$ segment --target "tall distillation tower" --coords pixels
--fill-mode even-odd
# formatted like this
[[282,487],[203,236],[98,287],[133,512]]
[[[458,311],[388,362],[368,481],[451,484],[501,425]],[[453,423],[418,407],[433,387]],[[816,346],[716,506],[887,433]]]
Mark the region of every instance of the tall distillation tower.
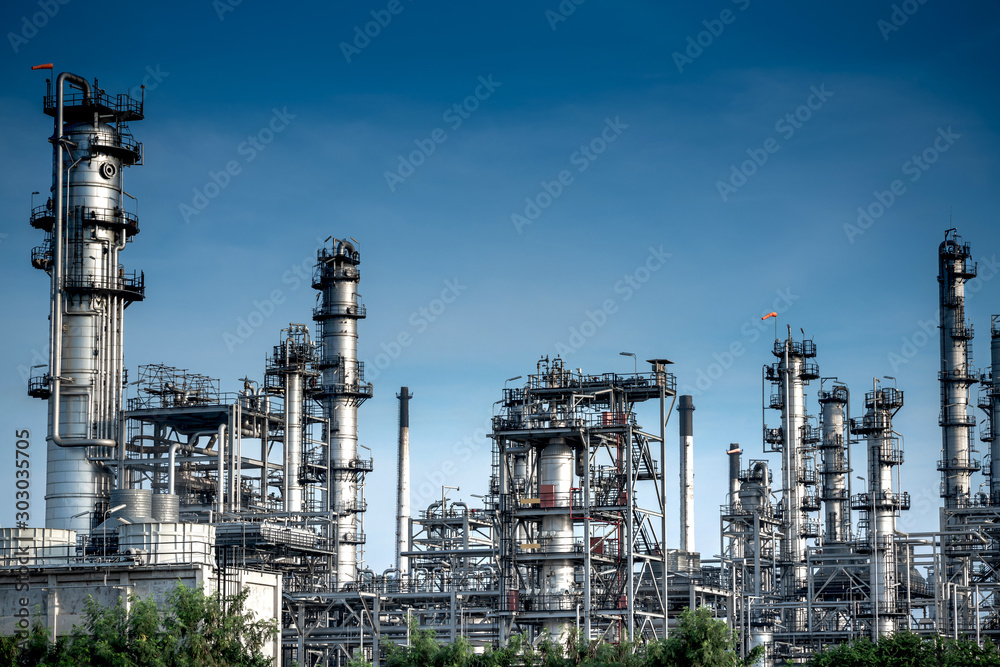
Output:
[[[310,455],[308,437],[309,405],[311,396],[315,394],[315,380],[318,373],[313,367],[316,359],[316,344],[311,340],[308,328],[303,324],[292,324],[282,331],[281,343],[274,347],[265,372],[265,387],[268,393],[284,396],[283,409],[283,462],[281,482],[282,498],[282,511],[296,514],[306,511],[329,511],[326,485],[321,485],[320,498],[306,499],[312,488],[303,483],[313,478],[328,475],[324,469],[325,462]],[[267,498],[266,490],[262,487],[261,498]],[[313,475],[315,470],[324,471],[319,475]]]
[[[125,307],[144,298],[144,278],[119,265],[119,254],[138,231],[138,223],[135,199],[124,190],[123,167],[142,164],[142,145],[133,139],[127,123],[143,119],[143,103],[126,94],[110,95],[82,77],[65,72],[58,75],[54,95],[49,81],[43,112],[54,118],[53,151],[53,186],[47,203],[32,210],[31,225],[46,232],[44,244],[32,250],[32,264],[50,275],[50,345],[48,373],[29,379],[29,395],[48,400],[46,527],[88,533],[102,518],[113,482],[111,473],[99,460],[113,455],[120,440],[119,425],[124,380],[123,343]],[[67,83],[78,91],[66,92]]]
[[819,445],[822,465],[820,470],[821,482],[820,496],[824,507],[824,544],[829,546],[843,544],[849,539],[851,530],[851,518],[848,494],[850,465],[848,442],[845,436],[847,423],[845,413],[849,398],[848,388],[844,385],[835,383],[829,390],[821,389],[818,396],[822,411],[821,425],[822,439]]
[[990,479],[990,504],[994,506],[1000,505],[1000,437],[996,434],[1000,426],[1000,315],[992,315],[991,320],[991,362],[990,373],[982,375],[981,384],[981,390],[978,405],[986,414],[986,425],[981,434],[981,439],[989,444],[990,450],[990,467],[988,471]]
[[[809,515],[819,510],[819,497],[815,490],[816,476],[814,453],[819,437],[818,431],[809,425],[805,405],[804,385],[819,377],[818,365],[812,360],[816,355],[815,343],[811,340],[794,341],[789,330],[788,338],[784,341],[775,341],[773,352],[778,361],[765,368],[765,378],[773,383],[769,407],[781,411],[781,424],[779,428],[765,428],[765,441],[782,454],[782,533],[780,586],[782,595],[789,601],[799,599],[806,579],[806,540],[819,536],[819,521]],[[805,617],[801,605],[789,605],[784,610],[784,625],[787,631],[798,629]]]
[[976,275],[976,264],[970,261],[971,253],[970,245],[962,242],[955,229],[949,229],[939,248],[939,301],[941,366],[940,370],[941,400],[940,424],[942,428],[942,459],[939,464],[942,475],[942,496],[948,509],[968,507],[970,503],[970,480],[972,472],[980,468],[974,457],[972,430],[975,424],[975,417],[968,414],[969,400],[969,386],[976,382],[969,360],[973,327],[965,318],[965,282]]
[[336,552],[337,584],[341,587],[356,580],[359,567],[359,555],[364,545],[363,516],[366,504],[363,493],[365,475],[373,469],[371,459],[360,459],[358,453],[357,408],[373,394],[372,384],[364,381],[363,363],[357,359],[357,321],[367,316],[358,292],[360,255],[351,241],[332,239],[329,246],[319,250],[313,277],[313,288],[319,290],[320,303],[314,310],[313,319],[320,323],[322,351],[316,366],[322,373],[320,389],[316,396],[323,402],[325,415],[330,422],[330,461],[332,476],[333,511],[337,514],[337,541]]
[[897,587],[899,563],[896,541],[896,517],[900,511],[909,509],[910,503],[909,495],[894,487],[894,469],[903,463],[903,452],[892,423],[893,416],[903,406],[903,392],[893,387],[877,387],[865,395],[865,414],[860,418],[852,419],[851,428],[853,433],[866,436],[868,458],[868,491],[852,497],[852,508],[863,513],[858,525],[857,550],[871,553],[869,576],[870,606],[861,609],[871,616],[872,639],[902,629],[909,610],[899,599]]

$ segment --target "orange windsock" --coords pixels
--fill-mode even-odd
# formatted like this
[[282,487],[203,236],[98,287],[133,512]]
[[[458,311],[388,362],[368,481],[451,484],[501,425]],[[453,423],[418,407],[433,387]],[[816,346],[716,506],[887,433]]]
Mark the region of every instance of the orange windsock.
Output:
[[773,311],[760,318],[763,320],[765,320],[769,318],[774,317],[776,318],[778,314],[774,311]]
[[48,63],[46,64],[36,65],[31,68],[33,70],[38,70],[47,69],[52,70],[53,68],[53,63]]

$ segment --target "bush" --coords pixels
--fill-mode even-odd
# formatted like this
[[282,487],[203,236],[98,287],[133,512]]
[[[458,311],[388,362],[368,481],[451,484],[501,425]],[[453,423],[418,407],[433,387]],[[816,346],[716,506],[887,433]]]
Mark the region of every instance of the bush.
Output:
[[75,667],[81,665],[116,667],[228,667],[232,666],[269,667],[273,660],[261,656],[262,647],[276,636],[277,627],[273,620],[250,620],[245,613],[246,591],[223,600],[216,596],[205,596],[201,588],[190,589],[180,584],[167,595],[166,608],[161,612],[152,598],[144,600],[130,594],[127,608],[122,599],[113,607],[103,607],[91,598],[86,602],[84,627],[75,627],[72,633],[52,643],[45,627],[36,623],[23,641],[11,636],[0,639],[0,665],[23,667]]
[[866,637],[830,648],[815,655],[809,663],[809,667],[1000,667],[1000,653],[991,641],[986,640],[983,647],[978,646],[975,642],[967,639],[953,640],[941,636],[923,637],[910,632],[902,632],[880,638],[875,644]]

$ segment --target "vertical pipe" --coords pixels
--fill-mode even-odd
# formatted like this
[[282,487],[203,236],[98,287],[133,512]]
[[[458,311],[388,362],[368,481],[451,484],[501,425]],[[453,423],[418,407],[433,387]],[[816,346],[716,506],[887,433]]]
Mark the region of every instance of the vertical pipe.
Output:
[[685,551],[694,551],[695,547],[694,534],[694,521],[693,514],[694,510],[693,491],[694,476],[693,465],[693,413],[695,409],[692,395],[681,395],[678,404],[680,439],[680,506],[681,521],[680,532],[680,550]]
[[413,397],[408,391],[408,387],[403,386],[397,396],[399,403],[399,421],[397,475],[396,557],[395,566],[401,576],[407,573],[409,568],[408,559],[402,554],[410,549],[408,527],[410,516],[410,472],[409,439],[409,400]]
[[[591,500],[591,477],[592,473],[591,456],[591,446],[589,429],[584,434],[584,442],[586,462],[583,479],[584,515],[585,556],[584,563],[584,637],[589,643],[591,636],[592,601],[591,586],[592,567],[591,520],[592,513]],[[666,538],[664,533],[664,541],[663,550],[665,564],[666,544]],[[661,427],[664,423],[662,416],[662,402],[661,405]],[[666,581],[666,569],[664,565],[664,581]],[[661,447],[664,441],[661,436]],[[663,613],[666,617],[666,607]]]
[[653,361],[654,370],[657,374],[657,381],[659,385],[659,420],[660,458],[662,469],[660,475],[660,496],[662,500],[661,515],[661,528],[662,542],[660,546],[662,582],[661,581],[662,603],[663,637],[668,639],[669,633],[669,592],[668,587],[669,581],[668,564],[666,498],[666,447],[665,436],[667,415],[666,414],[666,390],[667,380],[664,366]]
[[226,434],[227,428],[225,424],[219,424],[217,433],[216,444],[218,452],[218,462],[217,466],[218,470],[217,499],[217,515],[219,515],[217,520],[221,520],[221,515],[226,511],[225,498],[225,458],[227,450],[226,443]]

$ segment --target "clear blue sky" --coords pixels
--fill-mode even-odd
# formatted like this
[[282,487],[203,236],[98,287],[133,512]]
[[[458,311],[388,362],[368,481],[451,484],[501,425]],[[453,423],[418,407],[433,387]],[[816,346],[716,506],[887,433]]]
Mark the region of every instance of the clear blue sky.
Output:
[[[999,9],[992,3],[900,2],[849,2],[802,6],[746,0],[691,3],[609,2],[549,2],[439,3],[405,0],[276,7],[218,2],[67,4],[8,1],[0,11],[0,117],[4,163],[0,184],[3,358],[0,368],[0,449],[13,459],[14,429],[30,428],[36,453],[44,451],[45,406],[27,397],[20,369],[47,355],[47,280],[28,263],[43,234],[28,225],[30,192],[49,188],[51,120],[40,112],[45,75],[29,66],[45,62],[99,81],[111,93],[146,83],[146,119],[132,128],[145,147],[146,165],[127,172],[127,188],[140,199],[141,233],[122,255],[127,267],[145,270],[148,299],[126,311],[126,364],[166,363],[219,378],[232,391],[242,376],[261,377],[265,357],[288,322],[308,322],[316,294],[294,272],[311,264],[318,238],[352,236],[360,241],[363,296],[370,316],[360,324],[360,355],[371,367],[401,333],[412,341],[375,377],[375,397],[360,412],[361,442],[374,451],[376,470],[369,478],[368,561],[378,570],[391,562],[396,393],[403,384],[411,389],[414,495],[447,456],[462,470],[448,478],[466,500],[487,487],[489,457],[481,430],[506,378],[531,373],[538,356],[568,349],[567,364],[590,371],[632,371],[621,351],[673,359],[681,387],[695,393],[697,546],[706,555],[719,552],[717,506],[723,502],[726,446],[739,441],[750,456],[761,456],[761,366],[769,362],[773,328],[758,334],[759,317],[779,303],[780,321],[815,337],[821,371],[849,383],[858,398],[874,376],[895,375],[908,403],[896,420],[907,450],[901,478],[916,507],[900,527],[928,530],[938,515],[937,345],[917,335],[937,311],[936,250],[946,228],[957,226],[980,260],[1000,254],[998,218]],[[979,365],[988,363],[988,315],[1000,311],[1000,281],[985,281],[967,306],[979,334],[973,348]],[[259,307],[269,316],[246,339],[227,339]],[[44,475],[33,469],[33,523],[41,525]],[[208,200],[196,199],[229,164],[236,174]],[[856,230],[859,206],[876,213],[898,179],[892,204]],[[453,303],[437,308],[446,280],[458,285]],[[0,500],[0,523],[10,524],[12,495]],[[676,481],[676,440],[672,436],[669,480]],[[2,465],[0,486],[12,490],[10,466]],[[280,131],[248,143],[275,119]],[[420,149],[413,173],[399,163]],[[653,429],[651,405],[639,419]]]

